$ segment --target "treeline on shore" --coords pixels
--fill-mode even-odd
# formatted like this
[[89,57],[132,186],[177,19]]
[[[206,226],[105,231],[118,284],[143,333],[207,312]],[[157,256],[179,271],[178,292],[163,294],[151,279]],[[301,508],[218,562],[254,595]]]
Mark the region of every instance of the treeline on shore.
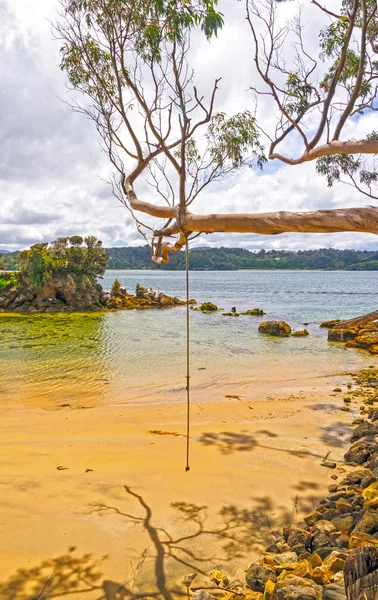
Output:
[[[245,249],[220,247],[222,248],[194,248],[190,250],[190,270],[227,270],[250,269],[299,269],[352,270],[378,270],[378,251],[339,250],[333,249],[304,250],[298,251],[275,250],[252,252]],[[116,247],[106,249],[108,257],[107,269],[148,269],[185,270],[185,254],[181,252],[171,255],[169,263],[157,266],[151,260],[151,252],[148,246],[141,247]],[[0,250],[2,266],[9,270],[17,269],[17,260],[18,252],[3,254]]]

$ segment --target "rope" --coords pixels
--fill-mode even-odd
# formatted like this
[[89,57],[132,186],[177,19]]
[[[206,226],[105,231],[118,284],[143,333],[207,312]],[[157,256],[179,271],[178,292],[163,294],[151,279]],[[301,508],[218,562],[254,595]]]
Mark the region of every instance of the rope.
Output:
[[185,240],[186,264],[186,377],[187,385],[186,383],[187,399],[187,417],[186,440],[186,465],[185,470],[187,473],[190,469],[189,462],[189,445],[190,423],[190,341],[189,312],[189,259],[188,238],[187,234]]

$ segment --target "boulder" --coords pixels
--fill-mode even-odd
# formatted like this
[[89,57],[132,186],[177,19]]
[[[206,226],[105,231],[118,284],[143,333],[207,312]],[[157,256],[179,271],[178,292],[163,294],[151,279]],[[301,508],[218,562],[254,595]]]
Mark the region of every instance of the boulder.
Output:
[[356,344],[358,347],[363,348],[368,348],[371,346],[378,344],[378,331],[368,331],[364,330],[364,331],[359,332],[358,336],[355,338]]
[[262,309],[258,308],[253,308],[255,309],[250,309],[240,314],[243,314],[241,315],[259,316],[266,314]]
[[290,531],[287,542],[292,549],[296,545],[301,544],[306,547],[308,547],[311,541],[312,536],[311,533],[301,528],[296,526],[291,526]]
[[291,576],[289,577],[277,582],[272,596],[270,600],[322,600],[322,587],[309,579],[295,576]]
[[304,337],[309,335],[309,333],[307,329],[302,329],[304,330],[300,330],[292,332],[291,335],[295,337]]
[[274,583],[276,582],[277,578],[273,569],[269,567],[261,565],[251,565],[247,568],[245,577],[248,587],[254,591],[260,592],[264,592],[266,582],[270,580]]
[[378,433],[378,425],[374,425],[374,423],[364,422],[366,423],[362,423],[353,429],[353,434],[351,439],[351,443],[363,437],[370,437],[374,438]]
[[356,336],[356,332],[352,330],[348,329],[341,329],[335,328],[333,329],[329,329],[328,334],[328,341],[337,342],[346,342],[349,340],[353,340]]
[[258,328],[261,333],[272,336],[281,337],[286,337],[290,335],[292,331],[290,325],[283,321],[267,321],[261,323]]
[[378,446],[374,446],[374,444],[367,442],[362,442],[358,441],[354,443],[344,455],[344,459],[347,464],[352,465],[360,465],[366,462],[371,455]]
[[369,546],[376,547],[378,543],[378,539],[372,535],[365,533],[356,531],[351,533],[349,540],[349,549],[354,549],[365,546]]
[[335,583],[324,586],[323,591],[323,600],[346,600],[345,587],[341,585],[335,584],[333,584]]
[[354,531],[359,532],[366,533],[371,535],[378,532],[378,511],[374,509],[367,509],[364,513],[360,519],[355,526]]
[[343,516],[341,515],[332,520],[332,522],[335,526],[337,530],[343,533],[349,534],[352,530],[354,526],[355,523],[354,518],[352,515],[347,515]]

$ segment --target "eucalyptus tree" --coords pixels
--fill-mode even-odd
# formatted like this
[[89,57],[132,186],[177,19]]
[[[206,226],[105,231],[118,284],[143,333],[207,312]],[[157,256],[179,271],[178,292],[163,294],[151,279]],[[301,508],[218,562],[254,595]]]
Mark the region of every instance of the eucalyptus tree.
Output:
[[[375,170],[367,168],[359,155],[378,153],[378,135],[374,132],[364,140],[340,140],[345,123],[367,110],[377,110],[374,99],[377,63],[374,59],[377,21],[375,0],[344,0],[339,14],[323,8],[314,0],[314,7],[325,12],[331,23],[320,32],[320,61],[309,54],[305,48],[300,17],[290,26],[277,24],[277,6],[274,0],[246,0],[246,18],[252,34],[251,41],[257,74],[266,88],[261,90],[253,83],[254,90],[272,97],[278,108],[279,116],[275,132],[271,134],[258,122],[251,102],[247,110],[230,116],[216,110],[217,94],[221,81],[216,77],[207,98],[196,85],[196,75],[191,65],[190,46],[202,33],[212,44],[224,20],[214,0],[60,0],[60,16],[54,30],[62,41],[61,68],[66,71],[70,85],[78,92],[74,108],[84,113],[94,121],[114,169],[113,192],[131,213],[140,232],[151,246],[153,261],[166,262],[170,252],[180,250],[187,241],[202,233],[225,232],[244,232],[275,234],[289,231],[312,232],[359,231],[378,233],[378,210],[373,207],[297,213],[284,212],[260,214],[192,214],[190,206],[206,187],[253,162],[262,167],[266,159],[261,135],[267,135],[271,142],[266,156],[293,165],[320,158],[317,169],[327,175],[330,186],[344,175],[352,178],[352,183],[371,189],[376,180]],[[277,150],[292,134],[302,139],[303,153],[297,159]],[[288,69],[285,54],[293,32],[298,37],[294,68]],[[140,200],[136,184],[147,178],[152,187],[149,201]],[[312,124],[318,118],[317,130],[309,137],[307,120]],[[162,219],[158,229],[154,227],[150,217]],[[266,28],[265,34],[258,29],[258,22]],[[318,78],[325,64],[327,71]],[[168,240],[176,235],[175,243]]]
[[[361,117],[378,112],[378,13],[376,0],[343,0],[339,2],[327,2],[331,9],[314,0],[309,3],[312,7],[311,20],[307,25],[303,22],[301,7],[292,22],[283,24],[279,14],[281,6],[274,0],[246,0],[246,13],[253,40],[253,57],[261,86],[252,85],[252,90],[258,95],[268,96],[277,110],[278,116],[274,132],[265,132],[270,142],[268,158],[272,160],[277,159],[289,165],[299,165],[309,161],[317,160],[316,170],[327,177],[328,185],[332,186],[337,181],[348,183],[370,198],[378,199],[378,190],[374,189],[378,181],[377,163],[373,155],[378,155],[378,123],[364,138],[352,139],[345,132],[350,124],[356,125]],[[291,136],[295,138],[298,149],[298,156],[291,156],[287,149]],[[324,26],[318,31],[313,30],[313,23],[319,12],[324,16]],[[373,159],[368,162],[364,156],[369,155]]]

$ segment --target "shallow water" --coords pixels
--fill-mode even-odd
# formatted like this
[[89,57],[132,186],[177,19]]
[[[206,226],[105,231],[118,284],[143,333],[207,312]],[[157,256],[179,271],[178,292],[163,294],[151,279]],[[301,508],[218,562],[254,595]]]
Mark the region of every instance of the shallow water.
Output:
[[[202,393],[202,398],[215,399],[218,388],[228,386],[232,394],[246,386],[260,390],[262,381],[269,392],[269,384],[281,382],[283,386],[292,381],[359,369],[378,362],[377,358],[327,342],[327,331],[319,328],[320,321],[332,318],[348,318],[377,309],[378,291],[378,272],[237,271],[233,272],[190,272],[191,296],[200,301],[209,300],[228,310],[235,305],[238,311],[256,307],[263,308],[267,314],[263,317],[226,318],[220,313],[206,315],[191,311],[192,389]],[[2,315],[0,321],[0,401],[4,406],[8,403],[36,404],[45,408],[69,404],[73,406],[92,406],[105,403],[184,402],[185,360],[185,307],[158,311],[124,311],[90,314],[32,315],[28,316]],[[137,282],[179,297],[185,296],[185,274],[181,272],[144,271],[110,271],[105,274],[103,285],[108,290],[116,277],[133,293]],[[306,338],[275,339],[260,335],[257,328],[262,319],[285,319],[295,329],[303,328],[304,321],[311,335]]]

